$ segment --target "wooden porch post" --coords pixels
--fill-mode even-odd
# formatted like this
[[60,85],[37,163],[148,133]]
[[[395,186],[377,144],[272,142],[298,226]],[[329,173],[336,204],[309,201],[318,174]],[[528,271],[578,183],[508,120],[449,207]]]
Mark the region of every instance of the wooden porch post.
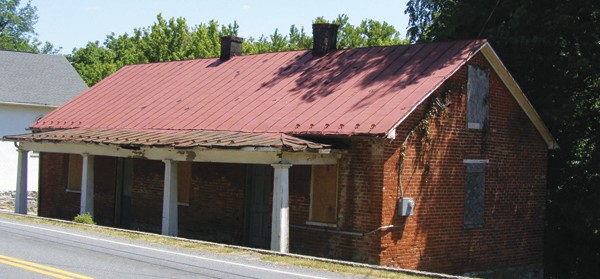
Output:
[[293,165],[289,164],[271,164],[274,168],[273,202],[272,205],[272,219],[271,242],[271,250],[285,253],[289,252],[289,207],[288,203],[289,195],[289,168]]
[[16,186],[15,209],[15,213],[20,214],[27,214],[27,194],[28,194],[27,190],[28,162],[28,150],[17,149],[18,155],[18,162],[17,177]]
[[169,160],[162,160],[165,164],[164,184],[163,205],[162,228],[162,235],[177,236],[178,226],[178,199],[177,180],[178,182],[177,173],[178,175],[177,166],[177,161]]
[[88,213],[93,216],[94,214],[94,155],[90,155],[86,153],[82,154],[83,159],[82,174],[81,188],[80,209],[80,214],[84,214]]

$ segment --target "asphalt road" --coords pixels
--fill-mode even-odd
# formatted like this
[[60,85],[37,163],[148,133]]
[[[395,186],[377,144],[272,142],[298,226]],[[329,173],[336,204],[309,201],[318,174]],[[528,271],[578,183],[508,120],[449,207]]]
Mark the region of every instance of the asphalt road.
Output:
[[20,221],[6,218],[0,216],[0,278],[348,278],[348,276],[329,272],[276,264],[260,261],[256,255],[240,253],[230,254],[217,254],[150,243],[112,236],[108,236],[75,229]]

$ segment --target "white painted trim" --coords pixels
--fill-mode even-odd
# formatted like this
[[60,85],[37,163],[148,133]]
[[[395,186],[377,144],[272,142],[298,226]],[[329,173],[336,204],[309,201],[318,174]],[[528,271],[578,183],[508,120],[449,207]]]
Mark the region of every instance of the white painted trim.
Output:
[[142,147],[136,150],[126,149],[115,145],[93,144],[62,142],[58,143],[50,142],[36,142],[22,141],[18,143],[22,149],[40,152],[79,154],[87,153],[92,155],[118,157],[139,158],[143,158],[151,160],[158,160],[171,159],[175,161],[211,162],[228,163],[266,164],[287,163],[298,165],[307,165],[336,164],[340,155],[337,153],[325,154],[302,152],[282,152],[275,149],[269,149],[269,151],[262,151],[265,149],[255,149],[247,148],[242,150],[228,149],[211,149],[205,148],[181,149],[158,147]]
[[306,221],[305,224],[308,225],[313,226],[326,227],[333,228],[337,228],[337,224],[331,223],[316,222],[310,221]]
[[386,133],[386,137],[393,139],[395,138],[395,131],[400,124],[418,107],[450,77],[470,60],[474,56],[478,53],[481,52],[508,89],[511,93],[517,102],[532,122],[546,143],[549,149],[558,149],[559,145],[558,144],[546,126],[525,95],[489,43],[485,42],[479,49],[475,51],[456,68],[457,69],[449,74],[427,94],[401,119]]
[[486,163],[484,164],[489,164],[489,160],[487,159],[464,159],[463,162],[465,164],[481,164]]
[[512,76],[500,59],[489,43],[485,43],[481,50],[481,51],[484,56],[498,75],[530,120],[534,125],[546,143],[549,149],[558,149],[559,145],[555,140],[537,112],[534,108]]
[[469,122],[468,121],[467,126],[468,129],[481,130],[482,128],[480,124],[481,123],[477,123]]
[[404,116],[404,117],[399,120],[386,134],[387,137],[391,139],[395,139],[395,135],[393,138],[390,138],[391,132],[395,133],[395,131],[400,124],[407,118],[426,100],[442,85],[452,76],[468,62],[475,54],[481,50],[482,46],[477,50],[473,52],[470,56],[459,64],[455,69],[455,70],[446,75],[443,79],[420,100],[419,100],[417,104],[408,111]]
[[23,106],[30,107],[49,108],[53,108],[51,109],[58,108],[58,106],[45,104],[40,104],[26,103],[14,102],[4,101],[0,101],[0,104],[7,105]]

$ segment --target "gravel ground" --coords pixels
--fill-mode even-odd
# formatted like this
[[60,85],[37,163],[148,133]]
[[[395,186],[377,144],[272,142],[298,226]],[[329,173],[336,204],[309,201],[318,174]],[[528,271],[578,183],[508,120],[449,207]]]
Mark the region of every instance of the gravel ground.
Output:
[[[0,191],[0,209],[5,210],[14,211],[16,191]],[[29,191],[28,194],[28,214],[37,214],[37,201],[38,193],[35,191]]]

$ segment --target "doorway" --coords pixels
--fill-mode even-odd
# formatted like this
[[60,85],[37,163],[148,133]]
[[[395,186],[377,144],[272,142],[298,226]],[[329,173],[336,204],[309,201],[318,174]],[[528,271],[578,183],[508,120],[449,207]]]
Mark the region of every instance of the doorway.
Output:
[[130,228],[131,224],[131,201],[133,178],[133,159],[129,158],[117,158],[116,182],[115,201],[115,205],[114,224],[119,227],[126,228]]
[[248,177],[247,181],[245,202],[246,206],[245,221],[245,238],[248,246],[256,248],[269,249],[271,236],[271,197],[273,185],[273,168],[269,165],[248,165]]

